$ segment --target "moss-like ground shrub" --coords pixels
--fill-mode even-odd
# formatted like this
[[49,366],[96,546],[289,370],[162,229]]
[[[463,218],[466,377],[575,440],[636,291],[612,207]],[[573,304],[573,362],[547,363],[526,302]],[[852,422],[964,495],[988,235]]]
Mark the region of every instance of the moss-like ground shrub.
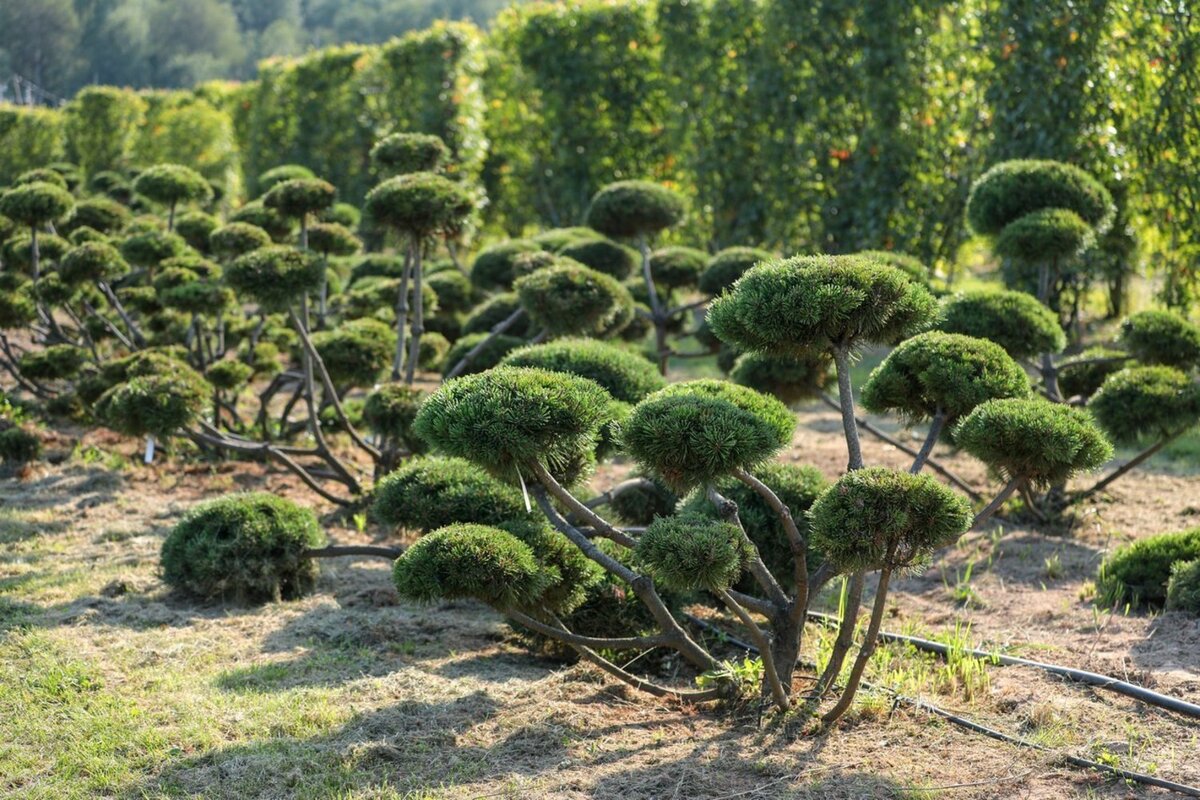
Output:
[[1026,214],[1044,209],[1066,209],[1072,211],[1098,231],[1105,229],[1113,214],[1113,201],[1107,189],[1082,169],[1065,163],[1045,160],[1013,160],[997,164],[985,172],[973,185],[968,200],[966,214],[971,229],[981,235],[997,235],[1008,225]]
[[1168,582],[1167,590],[1166,609],[1181,611],[1200,616],[1200,558],[1189,561],[1179,561],[1172,565],[1170,578]]
[[969,501],[930,477],[884,468],[866,468],[847,473],[816,500],[809,511],[812,546],[831,562],[846,571],[865,569],[909,569],[922,566],[936,549],[954,542],[971,525],[972,515]]
[[1121,326],[1120,343],[1134,358],[1148,364],[1161,364],[1187,370],[1200,365],[1200,327],[1190,322],[1175,312],[1160,310],[1146,310],[1131,315],[1123,321]]
[[1088,403],[1088,407],[1104,430],[1117,444],[1128,445],[1175,435],[1200,422],[1200,386],[1184,373],[1171,367],[1155,366],[1125,368],[1109,376]]
[[981,403],[991,399],[1029,396],[1030,386],[1027,374],[1000,346],[990,341],[962,335],[934,331],[917,335],[899,344],[871,374],[862,391],[862,403],[867,409],[877,413],[895,412],[905,419],[914,422],[930,418],[940,411],[948,420],[967,414]]
[[1004,290],[975,290],[951,296],[942,304],[940,319],[935,326],[940,330],[989,340],[1001,345],[1014,359],[1026,359],[1042,354],[1059,352],[1065,347],[1066,338],[1055,314],[1031,295],[1023,292]]
[[1019,478],[1041,486],[1055,485],[1080,472],[1096,469],[1112,457],[1112,446],[1087,412],[1076,408],[1039,399],[992,399],[978,406],[959,424],[954,433],[955,441],[967,451],[1009,479]]
[[373,515],[386,524],[426,532],[455,523],[472,523],[496,525],[513,520],[530,518],[520,491],[490,475],[466,459],[441,457],[422,457],[412,460],[384,477],[376,488]]
[[541,368],[549,371],[569,373],[593,380],[606,390],[617,400],[627,403],[636,403],[649,394],[664,387],[666,383],[652,364],[641,356],[621,347],[592,339],[565,339],[543,344],[524,347],[506,354],[501,363],[508,366]]
[[164,541],[161,559],[164,580],[176,589],[205,598],[217,598],[246,602],[292,599],[306,594],[315,587],[318,571],[316,563],[305,555],[305,550],[322,546],[326,540],[313,513],[284,498],[266,493],[248,493],[208,501],[189,510]]
[[795,424],[794,416],[780,401],[747,388],[715,380],[702,380],[670,385],[637,404],[621,428],[621,441],[624,448],[641,466],[661,478],[676,491],[683,491],[725,477],[738,469],[748,469],[765,461],[790,443]]
[[1099,569],[1096,584],[1098,603],[1105,606],[1129,603],[1135,607],[1161,608],[1165,605],[1172,568],[1175,564],[1200,559],[1200,526],[1186,531],[1163,533],[1144,538],[1118,548],[1105,558]]
[[395,562],[393,573],[394,582],[401,596],[415,601],[432,603],[445,599],[475,599],[499,608],[523,608],[534,604],[551,581],[529,547],[510,533],[494,527],[475,524],[455,524],[437,530],[421,538]]

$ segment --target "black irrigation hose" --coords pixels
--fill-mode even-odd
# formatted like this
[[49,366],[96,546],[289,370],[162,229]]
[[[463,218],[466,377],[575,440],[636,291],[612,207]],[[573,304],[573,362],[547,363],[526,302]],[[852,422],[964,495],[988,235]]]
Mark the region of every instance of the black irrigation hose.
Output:
[[[1077,682],[1118,693],[1157,707],[1195,718],[1200,718],[1200,705],[1149,690],[1144,687],[1101,674],[982,650],[963,648],[960,652],[1004,666],[1023,666],[1038,669]],[[925,639],[882,631],[878,637],[883,641],[911,644],[919,650],[935,653],[946,658],[953,648],[941,643]],[[825,625],[837,625],[840,621],[837,617],[809,611],[809,617]]]
[[[883,692],[891,696],[895,705],[902,705],[925,711],[965,729],[1018,747],[1046,752],[1053,752],[1049,747],[1009,735],[919,699],[903,695],[890,688],[864,681],[861,687]],[[1200,789],[1164,779],[1067,754],[1057,754],[1066,763],[1077,767],[1099,771],[1124,780],[1165,789],[1190,797],[1200,797]],[[701,628],[717,634],[736,647],[755,653],[761,652],[755,645],[731,637],[721,628],[689,614],[684,614],[686,619]]]

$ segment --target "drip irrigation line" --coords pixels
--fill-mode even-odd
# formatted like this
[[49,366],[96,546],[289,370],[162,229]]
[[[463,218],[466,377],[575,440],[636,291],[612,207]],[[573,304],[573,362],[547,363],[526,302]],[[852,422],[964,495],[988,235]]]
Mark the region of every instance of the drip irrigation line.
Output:
[[[870,690],[880,691],[892,697],[894,706],[905,706],[927,712],[965,729],[1015,746],[1054,754],[1070,765],[1105,773],[1116,778],[1168,790],[1187,796],[1200,798],[1200,788],[1094,761],[1074,755],[1057,753],[1046,746],[1010,735],[917,698],[904,695],[888,687],[863,681],[861,686]],[[756,646],[728,635],[723,629],[689,614],[684,614],[687,620],[705,630],[715,633],[734,646],[755,653],[761,652]]]
[[[956,648],[927,639],[881,631],[879,637],[882,641],[911,644],[919,650],[934,653],[945,658],[953,651],[988,660],[1001,666],[1022,666],[1041,670],[1077,682],[1118,693],[1165,710],[1200,719],[1200,705],[1156,692],[1140,686],[1105,675],[1055,664],[1031,660],[978,649]],[[837,625],[841,620],[831,615],[809,612],[808,617],[828,626]]]

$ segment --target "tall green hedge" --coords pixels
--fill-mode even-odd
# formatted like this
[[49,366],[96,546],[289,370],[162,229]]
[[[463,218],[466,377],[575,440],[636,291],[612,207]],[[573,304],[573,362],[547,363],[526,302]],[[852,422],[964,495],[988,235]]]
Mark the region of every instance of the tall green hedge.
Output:
[[64,119],[61,113],[48,109],[0,105],[0,185],[6,185],[22,173],[54,161],[61,160],[65,151]]

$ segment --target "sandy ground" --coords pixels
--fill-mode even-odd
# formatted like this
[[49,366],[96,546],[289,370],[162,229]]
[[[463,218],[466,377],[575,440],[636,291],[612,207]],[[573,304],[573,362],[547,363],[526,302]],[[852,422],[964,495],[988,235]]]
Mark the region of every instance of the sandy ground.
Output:
[[[640,696],[589,668],[533,658],[517,644],[497,613],[471,602],[422,607],[400,603],[391,587],[386,561],[327,561],[317,594],[300,601],[255,608],[199,606],[170,594],[157,576],[157,549],[175,519],[195,500],[250,489],[270,490],[317,508],[335,542],[395,541],[393,534],[333,514],[285,473],[261,465],[195,463],[166,459],[148,468],[135,463],[136,443],[97,431],[72,458],[0,481],[0,693],[0,795],[13,797],[676,798],[1122,798],[1160,795],[1066,766],[1057,757],[1070,752],[1200,786],[1200,724],[1103,692],[1062,682],[1025,668],[986,667],[983,688],[973,693],[939,679],[939,664],[897,651],[878,660],[872,676],[883,684],[917,686],[923,697],[1015,735],[1045,743],[1051,752],[1026,751],[971,734],[869,694],[835,735],[811,736],[760,723],[752,708],[691,708]],[[967,536],[920,575],[904,577],[895,587],[885,628],[937,636],[956,629],[973,643],[1118,676],[1200,702],[1200,620],[1176,614],[1153,616],[1096,608],[1086,590],[1106,549],[1131,538],[1198,524],[1200,479],[1149,469],[1116,484],[1109,496],[1077,512],[1069,529],[1045,532],[1009,520]],[[816,406],[801,410],[799,432],[788,459],[816,465],[833,477],[845,466],[837,416]],[[977,463],[939,448],[938,457],[975,485],[996,487]],[[868,463],[907,466],[907,457],[869,437],[864,442]],[[76,694],[47,690],[42,675],[91,675]],[[601,470],[600,487],[624,473],[621,465]],[[75,444],[64,437],[48,447],[66,452]]]

